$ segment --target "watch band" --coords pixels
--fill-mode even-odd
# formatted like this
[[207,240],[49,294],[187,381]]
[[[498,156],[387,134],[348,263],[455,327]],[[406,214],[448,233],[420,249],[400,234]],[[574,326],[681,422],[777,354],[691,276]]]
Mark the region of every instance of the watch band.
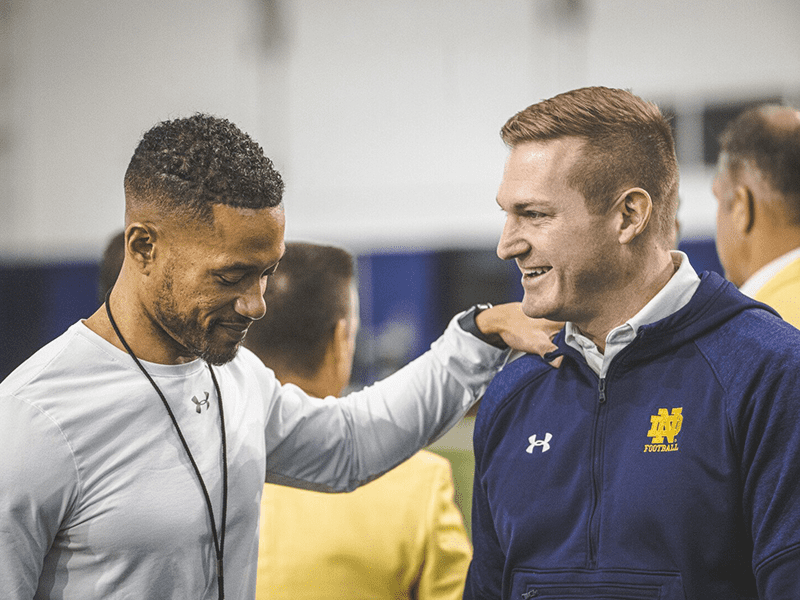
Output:
[[492,307],[491,303],[481,303],[473,306],[461,315],[458,320],[458,324],[462,329],[476,337],[482,341],[500,349],[507,349],[508,345],[503,340],[499,334],[485,334],[479,328],[475,320],[476,316],[481,312]]

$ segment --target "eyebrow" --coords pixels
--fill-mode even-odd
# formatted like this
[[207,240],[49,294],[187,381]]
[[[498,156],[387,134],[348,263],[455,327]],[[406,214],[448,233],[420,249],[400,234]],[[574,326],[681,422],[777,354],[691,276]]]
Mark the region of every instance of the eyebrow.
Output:
[[[528,199],[526,200],[522,200],[512,201],[508,207],[507,211],[542,210],[551,206],[548,202],[535,199]],[[500,203],[498,198],[497,202],[501,209],[506,210]]]
[[[244,271],[258,270],[257,266],[250,263],[238,262],[216,269],[216,271],[221,272]],[[266,275],[271,275],[275,273],[281,261],[280,259],[262,272]]]

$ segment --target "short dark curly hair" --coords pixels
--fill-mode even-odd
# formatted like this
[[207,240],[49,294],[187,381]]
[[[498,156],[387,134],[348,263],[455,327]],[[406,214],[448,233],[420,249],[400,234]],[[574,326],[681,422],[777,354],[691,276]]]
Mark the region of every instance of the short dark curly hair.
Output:
[[235,125],[226,119],[199,113],[189,117],[161,122],[146,132],[137,147],[127,169],[124,180],[127,210],[143,205],[151,205],[169,214],[197,219],[208,222],[213,221],[213,204],[224,204],[232,207],[259,209],[281,205],[284,186],[281,176],[259,145]]
[[800,222],[800,120],[793,126],[782,126],[775,123],[771,117],[780,112],[795,112],[792,108],[776,105],[760,105],[747,110],[727,125],[720,139],[721,154],[727,155],[727,166],[734,178],[745,162],[751,161],[773,188],[786,200],[785,204],[795,223]]
[[619,193],[630,187],[642,187],[652,198],[655,229],[663,235],[673,235],[679,188],[679,174],[674,142],[670,125],[655,104],[646,101],[626,90],[598,86],[572,90],[532,105],[510,118],[501,130],[501,138],[510,148],[528,142],[546,142],[566,137],[574,137],[585,141],[581,155],[574,164],[568,177],[570,185],[584,196],[589,210],[600,213],[610,208]]

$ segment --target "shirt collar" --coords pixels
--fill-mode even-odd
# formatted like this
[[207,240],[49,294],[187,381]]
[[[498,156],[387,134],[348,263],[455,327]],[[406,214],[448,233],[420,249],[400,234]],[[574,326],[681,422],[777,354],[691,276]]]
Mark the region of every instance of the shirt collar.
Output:
[[744,294],[750,297],[754,297],[766,283],[780,272],[781,270],[800,257],[800,247],[799,247],[775,259],[762,267],[747,279],[739,289]]
[[637,334],[640,327],[661,320],[673,314],[688,304],[700,283],[699,277],[691,265],[685,253],[678,251],[672,251],[672,259],[676,270],[673,276],[661,290],[635,315],[626,322]]
[[690,300],[700,283],[700,279],[690,263],[685,253],[674,250],[671,254],[673,262],[677,269],[665,286],[636,314],[623,324],[610,331],[606,339],[606,351],[604,355],[600,353],[595,344],[581,333],[573,323],[567,322],[565,328],[565,342],[580,352],[598,375],[605,372],[612,358],[635,338],[640,327],[663,319],[683,308]]

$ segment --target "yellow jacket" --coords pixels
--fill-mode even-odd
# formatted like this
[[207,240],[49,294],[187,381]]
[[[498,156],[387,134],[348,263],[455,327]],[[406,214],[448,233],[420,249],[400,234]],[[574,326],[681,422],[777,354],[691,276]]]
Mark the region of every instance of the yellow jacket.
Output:
[[461,599],[472,550],[460,513],[453,500],[453,484],[449,461],[432,453],[421,451],[382,477],[349,494],[326,494],[267,484],[264,489],[261,507],[261,526],[256,600],[370,599]]
[[776,310],[784,320],[800,329],[800,259],[797,259],[782,269],[771,279],[754,295],[754,299],[763,302]]

